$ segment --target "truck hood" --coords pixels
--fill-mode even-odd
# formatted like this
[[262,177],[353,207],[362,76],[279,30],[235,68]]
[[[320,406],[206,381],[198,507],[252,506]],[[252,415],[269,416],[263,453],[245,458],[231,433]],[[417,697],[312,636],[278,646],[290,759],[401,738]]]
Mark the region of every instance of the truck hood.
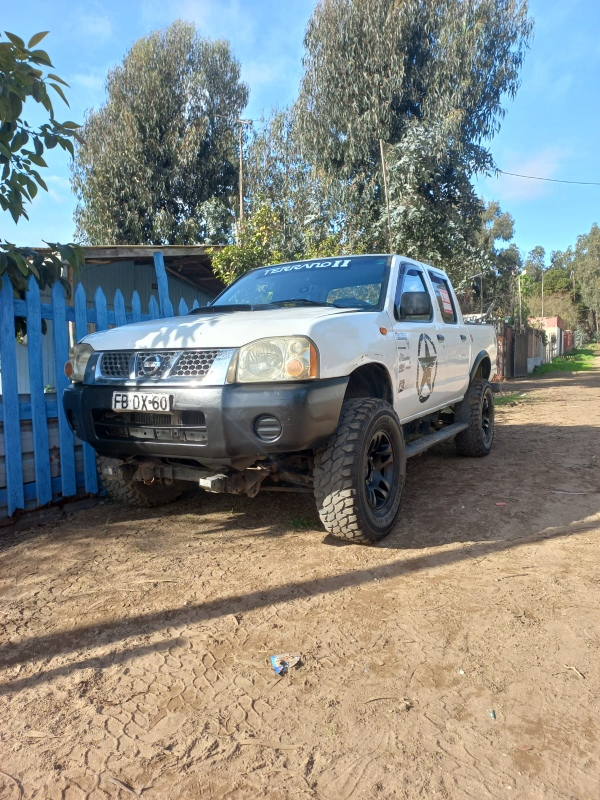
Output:
[[310,335],[314,325],[326,317],[356,315],[365,316],[373,313],[344,308],[318,307],[288,307],[265,310],[229,312],[151,320],[127,325],[89,335],[83,339],[97,351],[159,349],[215,349],[236,348],[260,338],[294,335]]

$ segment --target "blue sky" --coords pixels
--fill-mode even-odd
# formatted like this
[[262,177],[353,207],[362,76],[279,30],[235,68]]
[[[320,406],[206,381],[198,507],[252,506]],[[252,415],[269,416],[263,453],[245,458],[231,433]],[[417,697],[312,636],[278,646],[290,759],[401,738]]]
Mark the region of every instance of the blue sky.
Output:
[[[102,104],[104,79],[109,68],[118,63],[137,38],[178,18],[194,21],[202,35],[229,40],[252,92],[246,115],[253,118],[294,101],[301,74],[302,40],[315,0],[295,0],[287,5],[278,0],[103,0],[30,0],[26,4],[12,3],[3,9],[2,27],[27,39],[40,30],[51,31],[44,43],[59,75],[69,82],[70,111],[56,99],[57,118],[82,121],[86,110]],[[522,86],[514,102],[506,98],[507,113],[501,130],[490,145],[498,166],[507,171],[565,180],[600,181],[599,135],[600,125],[600,2],[596,0],[530,0],[530,12],[535,21],[535,36],[522,73]],[[600,219],[600,186],[573,186],[503,177],[478,180],[477,189],[487,200],[496,200],[516,218],[515,242],[525,252],[540,244],[549,252],[569,246]],[[57,148],[49,154],[48,196],[41,191],[30,210],[30,221],[22,220],[16,227],[4,213],[0,217],[0,236],[23,245],[40,245],[42,240],[66,242],[72,240],[74,199],[70,190],[68,164],[64,153]]]

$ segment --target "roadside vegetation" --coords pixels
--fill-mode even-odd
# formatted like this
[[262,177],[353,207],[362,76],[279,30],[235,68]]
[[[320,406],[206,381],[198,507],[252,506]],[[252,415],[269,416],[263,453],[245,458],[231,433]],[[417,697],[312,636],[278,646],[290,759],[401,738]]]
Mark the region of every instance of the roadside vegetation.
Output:
[[592,346],[576,349],[564,355],[558,356],[551,362],[542,365],[536,368],[533,374],[541,375],[559,371],[564,371],[571,372],[592,370],[596,365],[596,348]]
[[500,407],[513,406],[519,403],[525,402],[531,399],[526,392],[506,392],[504,393],[497,393],[494,397],[494,407]]

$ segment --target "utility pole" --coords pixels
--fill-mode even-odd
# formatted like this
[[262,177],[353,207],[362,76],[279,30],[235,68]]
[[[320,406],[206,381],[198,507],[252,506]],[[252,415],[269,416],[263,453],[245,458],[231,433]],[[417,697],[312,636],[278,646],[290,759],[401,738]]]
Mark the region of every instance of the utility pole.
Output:
[[383,140],[380,137],[379,141],[380,147],[380,153],[384,186],[385,197],[386,201],[387,213],[388,241],[388,249],[390,253],[392,252],[391,233],[391,222],[387,175],[387,169],[384,154]]
[[484,290],[484,278],[483,273],[481,273],[480,285],[480,289],[481,311],[481,315],[483,315],[484,303],[484,298],[483,294]]
[[252,120],[237,119],[236,121],[239,125],[239,236],[241,236],[244,221],[243,184],[243,129],[244,125],[248,126],[252,126]]
[[[240,125],[239,132],[239,214],[238,239],[241,234],[243,223],[244,214],[243,199],[243,125],[252,126],[253,120],[236,119],[232,121]],[[229,120],[230,118],[224,115],[215,114],[215,116],[221,119]]]
[[520,328],[521,330],[523,325],[522,318],[522,292],[521,279],[523,275],[526,275],[526,270],[523,270],[518,276],[519,303],[519,312]]

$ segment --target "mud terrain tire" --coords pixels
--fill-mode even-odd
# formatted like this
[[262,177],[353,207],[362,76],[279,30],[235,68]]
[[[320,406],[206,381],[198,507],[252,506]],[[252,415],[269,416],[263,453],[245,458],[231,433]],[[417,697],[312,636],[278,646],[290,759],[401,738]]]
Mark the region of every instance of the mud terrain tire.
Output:
[[395,412],[389,404],[379,399],[354,399],[344,402],[337,429],[323,449],[316,452],[314,470],[314,492],[321,521],[329,533],[351,542],[370,543],[380,540],[390,532],[399,513],[406,472],[406,461],[402,428]]
[[470,426],[455,437],[457,451],[460,455],[472,457],[481,457],[489,455],[493,443],[494,433],[494,400],[491,385],[487,380],[479,379],[471,383],[464,398],[455,408],[454,418],[455,422],[465,422]]

